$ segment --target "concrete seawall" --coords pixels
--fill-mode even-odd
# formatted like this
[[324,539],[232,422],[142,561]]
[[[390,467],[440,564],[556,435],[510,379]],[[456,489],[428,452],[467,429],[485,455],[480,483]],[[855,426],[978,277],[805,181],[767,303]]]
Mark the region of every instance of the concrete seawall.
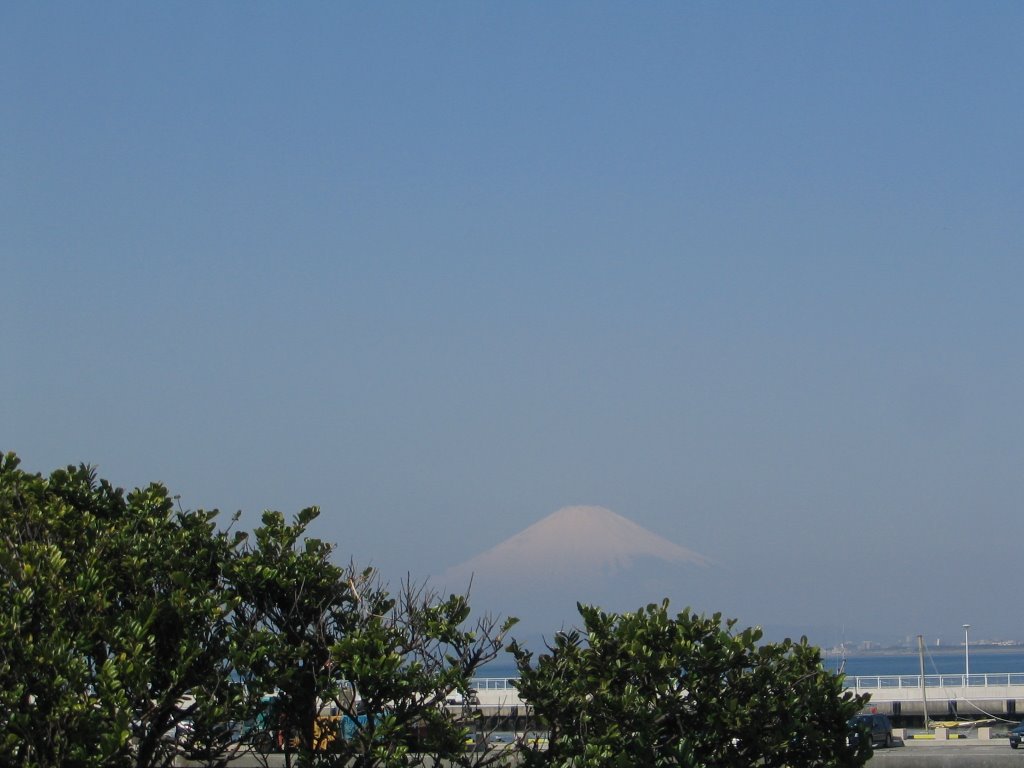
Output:
[[870,705],[874,710],[906,723],[913,720],[923,723],[924,703],[926,698],[929,719],[937,720],[995,718],[1018,722],[1024,714],[1024,673],[1001,673],[965,676],[961,675],[909,676],[861,676],[847,679],[848,690],[870,696]]

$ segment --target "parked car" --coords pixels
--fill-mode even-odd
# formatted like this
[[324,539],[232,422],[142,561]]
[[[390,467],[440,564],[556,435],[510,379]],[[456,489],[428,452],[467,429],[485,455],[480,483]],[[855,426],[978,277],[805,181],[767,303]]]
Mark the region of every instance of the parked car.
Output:
[[1009,731],[1009,743],[1011,748],[1016,749],[1019,747],[1024,739],[1024,723],[1023,723]]
[[892,724],[885,714],[871,713],[857,715],[849,721],[850,731],[848,739],[849,743],[857,743],[859,739],[865,736],[870,739],[871,746],[878,746],[891,747],[893,743]]

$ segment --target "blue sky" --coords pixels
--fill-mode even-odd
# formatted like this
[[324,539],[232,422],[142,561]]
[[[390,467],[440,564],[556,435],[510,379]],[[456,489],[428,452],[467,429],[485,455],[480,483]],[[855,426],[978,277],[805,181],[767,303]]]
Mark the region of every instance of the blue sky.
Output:
[[1024,8],[1017,3],[792,3],[780,3],[92,4],[8,4],[0,8],[0,403],[0,445],[40,472],[82,460],[125,487],[161,479],[189,506],[241,510],[324,508],[316,532],[338,544],[339,553],[396,575],[439,573],[566,504],[600,504],[721,563],[720,606],[681,587],[676,599],[758,623],[826,627],[818,633],[957,634],[965,621],[980,635],[1024,637],[1011,609],[1024,452],[1021,345],[1024,213]]

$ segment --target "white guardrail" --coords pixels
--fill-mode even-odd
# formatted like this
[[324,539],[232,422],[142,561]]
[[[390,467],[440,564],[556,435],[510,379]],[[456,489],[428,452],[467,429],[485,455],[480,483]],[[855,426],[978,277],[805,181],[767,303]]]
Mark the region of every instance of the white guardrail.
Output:
[[478,691],[491,690],[501,691],[506,690],[510,691],[515,690],[515,684],[518,678],[473,678],[470,683],[470,687]]
[[[1024,686],[1024,673],[985,673],[968,675],[960,674],[944,674],[924,675],[924,688],[985,688],[1019,686]],[[860,690],[915,688],[920,689],[922,677],[918,675],[897,675],[867,676],[848,676],[844,681],[845,687]]]
[[[941,688],[964,687],[977,688],[1020,686],[1024,687],[1024,672],[1019,673],[1001,673],[924,675],[925,688]],[[916,675],[847,676],[844,681],[845,687],[858,690],[921,688],[921,675]],[[474,678],[470,686],[478,691],[514,691],[517,678]]]

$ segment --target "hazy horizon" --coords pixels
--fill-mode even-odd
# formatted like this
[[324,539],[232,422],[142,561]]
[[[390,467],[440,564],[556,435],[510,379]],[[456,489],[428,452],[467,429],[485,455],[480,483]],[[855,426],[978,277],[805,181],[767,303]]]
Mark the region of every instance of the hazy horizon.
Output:
[[[337,544],[338,560],[376,565],[391,580],[442,573],[566,506],[602,506],[713,562],[715,577],[646,575],[648,586],[667,585],[674,606],[719,610],[746,625],[810,629],[821,644],[857,637],[956,636],[965,622],[978,637],[1021,637],[1020,620],[1006,606],[1017,555],[1015,506],[1024,494],[1024,363],[1016,353],[1024,323],[1024,191],[1023,6],[1017,3],[875,2],[841,5],[798,1],[790,4],[593,3],[424,5],[17,3],[0,7],[0,229],[0,450],[14,450],[33,472],[85,461],[119,486],[164,482],[186,507],[243,511],[243,528],[255,527],[263,509],[323,508],[312,533]],[[531,596],[537,611],[563,612],[539,590]]]

